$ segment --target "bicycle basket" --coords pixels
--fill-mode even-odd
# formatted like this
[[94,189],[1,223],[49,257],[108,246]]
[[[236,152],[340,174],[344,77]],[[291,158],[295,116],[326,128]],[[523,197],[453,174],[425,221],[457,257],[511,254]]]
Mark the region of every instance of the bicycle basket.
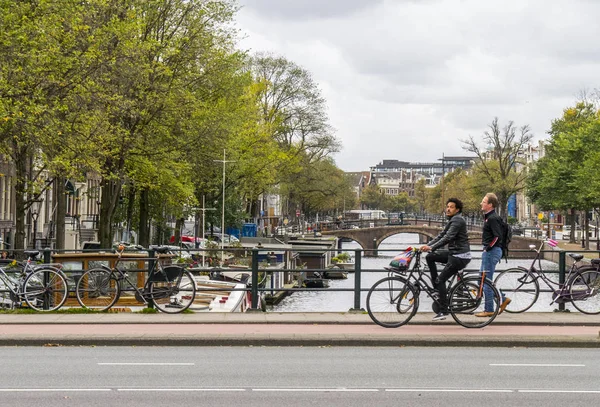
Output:
[[403,252],[394,257],[390,263],[389,267],[395,271],[406,271],[415,255],[415,253],[411,247],[409,247]]

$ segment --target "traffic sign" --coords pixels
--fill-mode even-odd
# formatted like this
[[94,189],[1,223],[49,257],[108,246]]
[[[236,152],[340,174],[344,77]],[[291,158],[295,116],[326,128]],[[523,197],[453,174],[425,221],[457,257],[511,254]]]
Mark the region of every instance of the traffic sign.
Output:
[[301,212],[298,208],[296,211],[296,216],[299,217],[301,213]]
[[544,218],[544,214],[541,212],[539,213],[538,214],[538,219],[541,220]]

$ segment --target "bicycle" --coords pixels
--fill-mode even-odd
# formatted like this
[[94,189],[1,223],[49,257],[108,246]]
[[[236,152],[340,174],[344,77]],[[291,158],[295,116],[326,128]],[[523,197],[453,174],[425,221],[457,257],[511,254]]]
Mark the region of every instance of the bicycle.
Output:
[[[0,267],[0,285],[5,288],[0,295],[1,306],[12,309],[22,307],[24,302],[29,308],[39,311],[54,311],[60,308],[65,302],[68,296],[68,289],[67,280],[61,269],[63,265],[57,264],[44,264],[36,265],[35,261],[40,251],[24,251],[28,259],[23,263],[15,261],[9,263],[8,267]],[[14,277],[15,271],[10,270],[14,265],[19,269],[18,277]]]
[[[583,265],[577,266],[577,262],[583,259],[583,254],[567,253],[574,261],[567,275],[563,284],[553,280],[543,272],[540,255],[546,241],[542,241],[539,246],[530,245],[530,249],[535,251],[536,255],[529,268],[521,267],[516,267],[508,269],[499,274],[495,281],[495,286],[501,292],[506,293],[512,299],[505,310],[510,313],[520,313],[529,310],[539,298],[540,288],[538,280],[543,281],[552,292],[552,301],[550,305],[557,303],[571,303],[579,311],[585,314],[600,314],[600,272],[596,267]],[[539,266],[536,268],[536,261]]]
[[[139,289],[129,278],[127,271],[119,267],[124,249],[122,245],[116,250],[117,259],[113,267],[102,266],[88,270],[82,274],[76,286],[76,294],[78,302],[82,307],[96,311],[106,311],[118,302],[125,283],[134,289],[136,300],[146,305],[153,304],[159,311],[167,313],[179,313],[189,308],[195,299],[196,291],[196,285],[191,273],[181,267],[172,265],[163,267],[159,260],[155,261],[143,288]],[[171,249],[167,246],[152,246],[149,248],[160,254],[165,254]]]
[[[414,261],[411,269],[410,264],[404,268],[385,267],[388,272],[388,276],[376,282],[369,290],[366,303],[368,314],[375,323],[387,328],[399,327],[408,323],[414,316],[418,310],[420,293],[423,292],[433,300],[433,311],[437,314],[441,309],[430,277],[421,266],[420,261],[421,252],[417,250],[411,250]],[[499,313],[500,295],[489,279],[485,278],[485,272],[474,276],[468,276],[466,271],[462,270],[449,280],[448,309],[454,320],[463,327],[470,328],[481,328],[491,323]],[[484,286],[488,286],[493,294],[494,311],[490,317],[478,317],[474,314],[484,311]]]

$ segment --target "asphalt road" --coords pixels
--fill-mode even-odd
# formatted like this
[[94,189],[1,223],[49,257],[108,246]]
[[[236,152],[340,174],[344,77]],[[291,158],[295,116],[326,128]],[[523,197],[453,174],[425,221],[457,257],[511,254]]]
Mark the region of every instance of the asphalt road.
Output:
[[82,347],[8,348],[0,348],[2,379],[0,383],[0,406],[135,406],[190,405],[299,406],[314,405],[350,407],[371,405],[384,406],[412,405],[427,406],[507,406],[516,405],[539,406],[555,405],[586,406],[598,404],[600,400],[600,353],[595,349],[457,348],[372,348],[290,347],[282,348],[260,347],[143,347]]

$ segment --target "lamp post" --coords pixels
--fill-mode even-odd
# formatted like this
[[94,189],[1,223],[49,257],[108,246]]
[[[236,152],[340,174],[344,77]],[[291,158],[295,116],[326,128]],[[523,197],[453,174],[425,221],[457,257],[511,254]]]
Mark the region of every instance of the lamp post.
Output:
[[[196,207],[192,209],[195,211],[195,231],[194,235],[195,247],[197,250],[199,247],[199,243],[197,239],[197,235],[198,221],[196,215],[198,211],[202,211],[202,230],[201,237],[204,241],[205,221],[206,211],[216,210],[216,208],[206,208],[205,203],[205,197],[203,194],[202,204],[201,208]],[[204,261],[205,255],[203,250],[202,259],[202,267],[204,267]]]
[[226,151],[224,148],[223,156],[223,160],[212,160],[215,162],[220,162],[223,164],[222,177],[222,208],[221,231],[221,264],[225,263],[224,262],[224,235],[225,231],[224,227],[225,207],[225,173],[226,163],[231,162],[236,162],[231,160],[226,160]]
[[42,201],[38,200],[34,200],[32,203],[31,208],[31,215],[33,222],[33,229],[32,248],[36,250],[37,240],[37,223],[39,215],[39,207]]

